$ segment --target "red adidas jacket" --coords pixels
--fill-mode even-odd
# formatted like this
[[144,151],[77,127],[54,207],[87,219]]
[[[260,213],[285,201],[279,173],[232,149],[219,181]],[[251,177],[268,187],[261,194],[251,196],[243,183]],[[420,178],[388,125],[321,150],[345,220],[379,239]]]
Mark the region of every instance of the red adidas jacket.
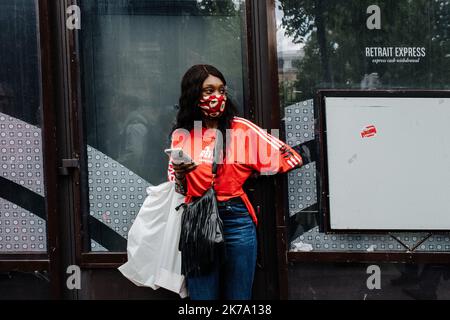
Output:
[[[225,201],[234,197],[241,197],[247,208],[255,224],[257,224],[257,217],[254,209],[242,187],[247,178],[255,171],[267,175],[287,172],[293,169],[301,167],[303,163],[300,155],[289,146],[250,121],[240,117],[234,117],[229,135],[222,141],[230,141],[226,153],[224,164],[220,166],[215,181],[215,189],[218,201]],[[177,129],[172,135],[171,148],[182,148],[184,152],[188,153],[195,162],[199,164],[197,168],[186,175],[187,181],[187,195],[185,199],[186,204],[191,202],[193,197],[201,197],[210,186],[212,179],[212,169],[213,151],[216,138],[216,131],[202,127],[201,131],[192,129],[188,134],[185,130],[182,134]],[[174,181],[174,171],[169,159],[168,177],[170,181]]]

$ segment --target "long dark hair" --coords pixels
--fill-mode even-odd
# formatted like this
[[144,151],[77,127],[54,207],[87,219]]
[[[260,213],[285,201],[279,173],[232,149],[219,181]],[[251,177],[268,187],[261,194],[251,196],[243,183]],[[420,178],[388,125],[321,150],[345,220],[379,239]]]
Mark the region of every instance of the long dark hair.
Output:
[[[212,65],[201,64],[192,66],[184,75],[181,84],[181,95],[179,99],[179,110],[177,114],[175,126],[174,124],[170,136],[177,129],[181,128],[189,131],[194,128],[194,121],[202,121],[202,114],[201,110],[198,106],[202,93],[202,86],[205,80],[211,75],[220,79],[226,86],[226,81],[222,73]],[[238,111],[230,96],[227,95],[226,107],[224,112],[218,120],[218,128],[222,134],[224,141],[226,141],[226,130],[231,128],[231,125],[233,117],[238,115]],[[226,147],[229,142],[223,144],[223,159],[226,159]]]

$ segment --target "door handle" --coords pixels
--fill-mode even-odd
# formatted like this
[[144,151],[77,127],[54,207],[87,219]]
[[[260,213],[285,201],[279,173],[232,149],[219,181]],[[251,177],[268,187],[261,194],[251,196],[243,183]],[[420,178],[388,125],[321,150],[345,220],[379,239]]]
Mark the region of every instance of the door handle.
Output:
[[59,175],[66,176],[70,175],[70,173],[69,169],[78,169],[80,168],[80,164],[79,159],[73,158],[71,159],[62,159],[62,164],[58,169],[58,171]]

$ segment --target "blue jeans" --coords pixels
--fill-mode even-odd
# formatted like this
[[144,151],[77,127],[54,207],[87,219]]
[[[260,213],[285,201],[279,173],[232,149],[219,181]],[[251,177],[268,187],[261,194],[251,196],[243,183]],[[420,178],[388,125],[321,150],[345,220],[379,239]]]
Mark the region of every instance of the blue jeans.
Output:
[[257,244],[256,227],[250,216],[244,203],[228,203],[224,202],[219,204],[219,214],[223,222],[225,245],[225,257],[223,257],[223,263],[218,263],[210,273],[202,276],[191,276],[187,277],[187,286],[191,300],[215,300],[219,299],[234,300],[250,300],[252,296],[252,288],[256,264],[257,248]]

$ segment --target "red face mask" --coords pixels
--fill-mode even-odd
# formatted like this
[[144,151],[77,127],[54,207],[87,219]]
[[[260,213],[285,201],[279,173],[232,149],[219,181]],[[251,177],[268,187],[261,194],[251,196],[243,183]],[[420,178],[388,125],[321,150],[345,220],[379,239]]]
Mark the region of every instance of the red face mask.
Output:
[[215,96],[216,95],[211,95],[200,100],[199,106],[202,110],[203,113],[207,116],[214,118],[218,117],[224,112],[226,104],[227,99],[225,95],[221,95]]

